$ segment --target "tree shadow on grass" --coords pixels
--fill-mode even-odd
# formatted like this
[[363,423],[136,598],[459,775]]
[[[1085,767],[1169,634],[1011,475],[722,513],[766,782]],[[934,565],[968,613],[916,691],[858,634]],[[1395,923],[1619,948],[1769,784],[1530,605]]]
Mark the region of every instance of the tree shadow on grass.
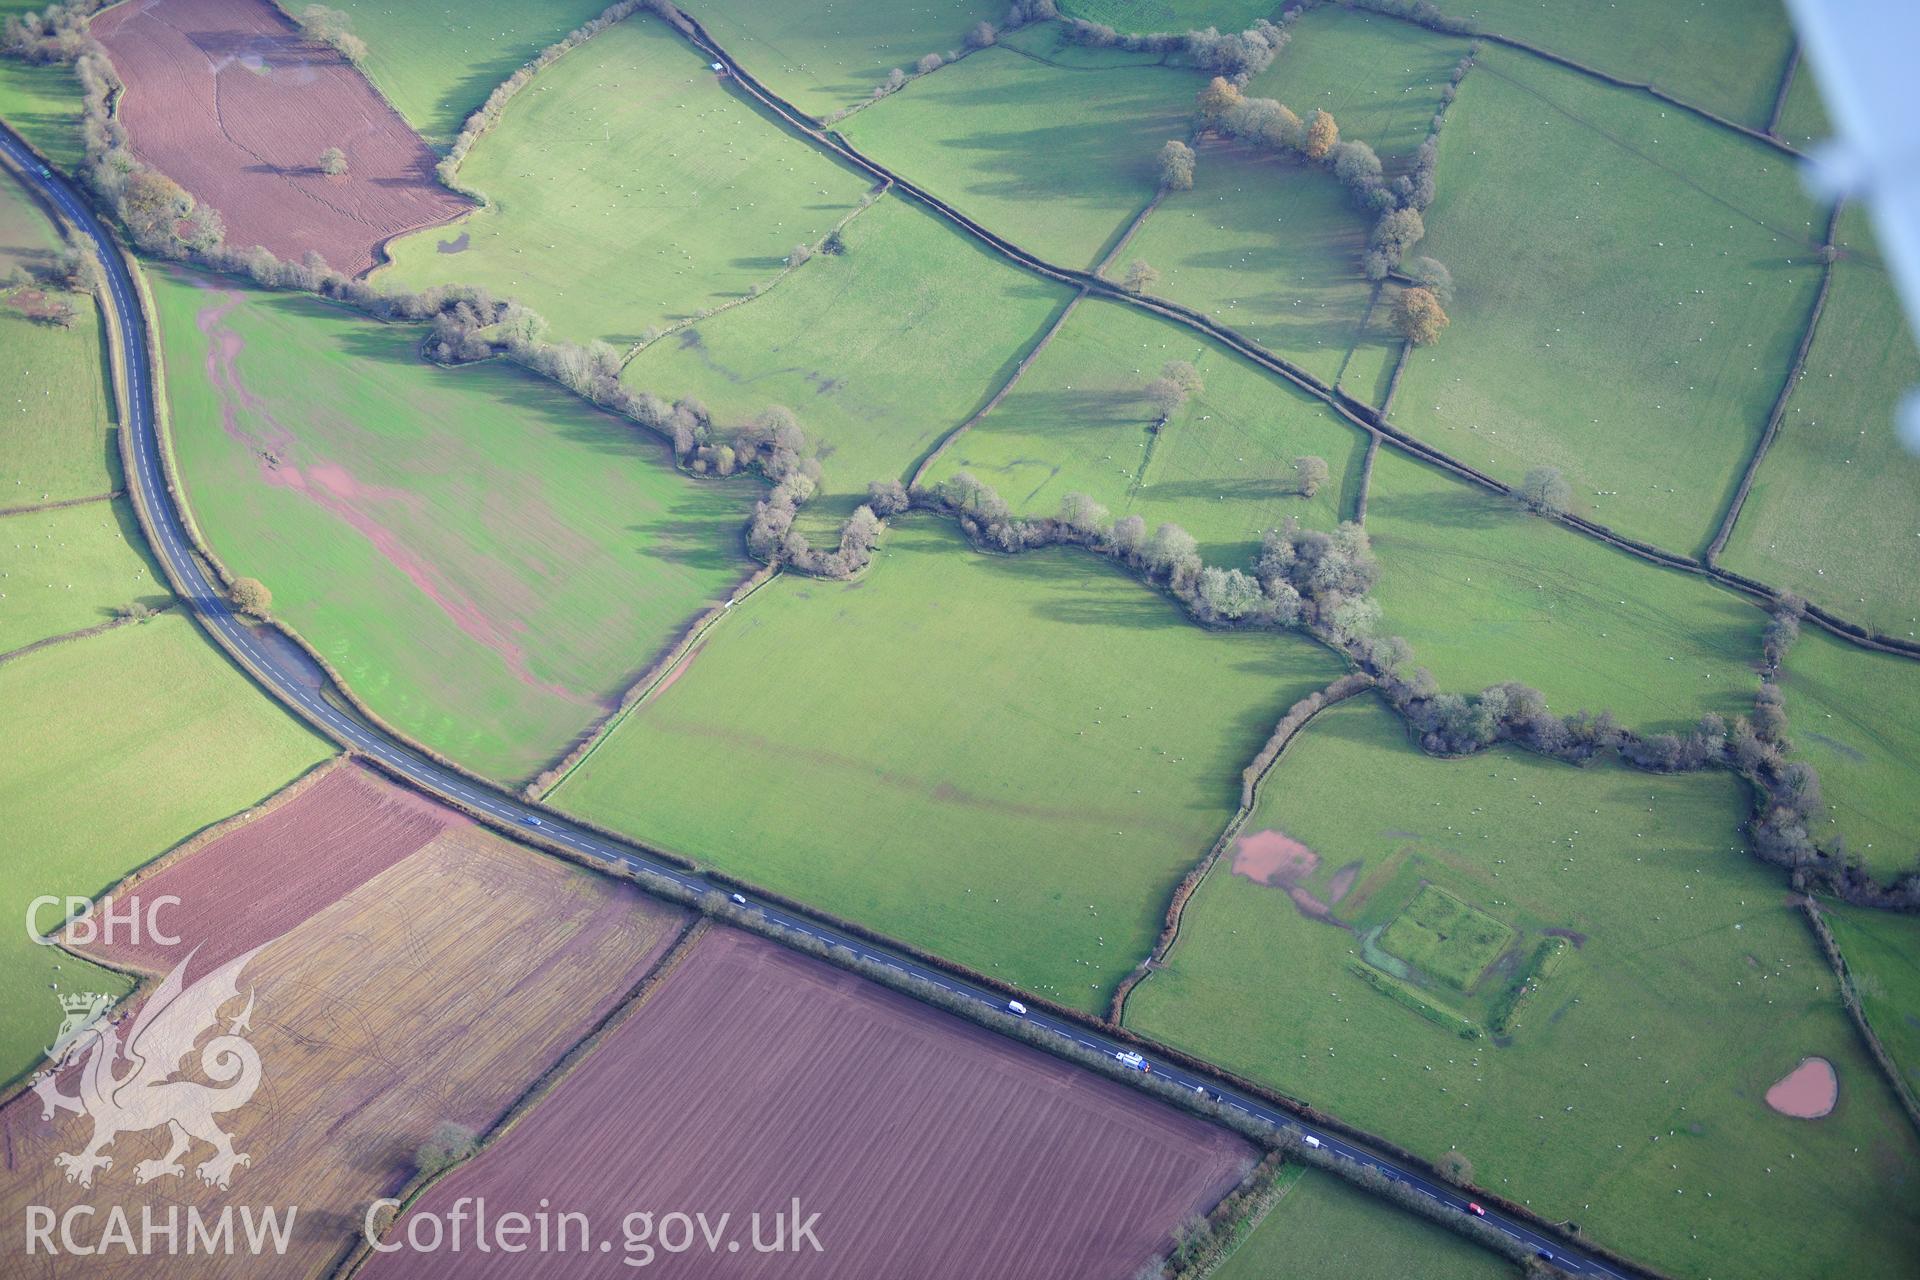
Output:
[[1073,195],[1058,181],[1064,170],[1093,176],[1096,190],[1136,186],[1141,197],[1151,190],[1156,146],[1145,143],[1146,136],[1174,136],[1184,130],[1185,84],[1172,75],[1159,81],[1169,92],[1157,93],[1142,80],[1129,95],[1111,81],[1104,82],[1106,110],[1096,119],[1070,123],[1057,117],[1078,110],[1085,91],[1080,83],[1049,78],[1044,70],[1036,70],[1031,78],[985,84],[976,88],[925,95],[925,104],[938,100],[944,116],[980,123],[1006,119],[1010,110],[1024,106],[1033,120],[1055,119],[1032,128],[991,130],[977,127],[963,135],[932,139],[936,146],[977,153],[964,186],[972,194],[1004,198]]
[[1301,500],[1303,515],[1307,508],[1290,469],[1277,472],[1272,477],[1224,477],[1199,480],[1162,482],[1145,486],[1135,491],[1138,498],[1156,503],[1174,503],[1188,501],[1214,502],[1223,496],[1229,501],[1262,503],[1291,498]]
[[1518,504],[1489,493],[1483,494],[1449,483],[1444,490],[1427,490],[1412,494],[1383,494],[1376,490],[1369,503],[1370,523],[1388,521],[1434,528],[1508,529],[1517,534],[1536,531],[1545,534],[1570,531],[1557,530],[1545,519],[1529,516]]
[[702,508],[700,499],[691,495],[685,500],[674,504],[669,514],[661,519],[625,525],[626,532],[646,541],[644,546],[630,545],[622,553],[677,565],[691,571],[714,574],[749,573],[753,563],[743,552],[742,532],[748,512],[745,500],[736,514],[717,514]]
[[[997,423],[1032,434],[1099,427],[1146,427],[1154,415],[1142,394],[1110,389],[1076,390],[1067,388],[1038,390],[1022,381],[1002,404],[982,422],[981,429],[993,430]],[[1140,384],[1144,387],[1158,373],[1142,375]]]
[[[416,371],[422,385],[445,393],[465,393],[499,409],[505,422],[538,426],[566,441],[604,453],[634,457],[636,461],[671,466],[670,448],[665,441],[632,421],[599,408],[572,392],[500,357],[455,367],[435,365],[419,355],[418,344],[428,333],[424,326],[364,323],[338,333],[332,349],[351,362],[404,366]],[[440,424],[457,430],[460,424]]]

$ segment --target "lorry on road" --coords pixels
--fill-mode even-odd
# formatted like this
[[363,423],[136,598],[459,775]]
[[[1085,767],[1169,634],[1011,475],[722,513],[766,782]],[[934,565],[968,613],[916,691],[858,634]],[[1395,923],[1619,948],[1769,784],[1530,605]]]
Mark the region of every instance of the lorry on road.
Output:
[[1150,1071],[1150,1067],[1142,1055],[1136,1052],[1128,1051],[1116,1051],[1113,1056],[1123,1065],[1131,1069],[1145,1073]]

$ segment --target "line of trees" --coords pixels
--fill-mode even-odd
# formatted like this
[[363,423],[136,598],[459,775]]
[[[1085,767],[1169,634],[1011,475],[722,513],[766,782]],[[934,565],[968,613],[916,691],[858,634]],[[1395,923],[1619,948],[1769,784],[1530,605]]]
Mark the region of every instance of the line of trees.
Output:
[[1277,22],[1261,18],[1240,33],[1223,33],[1212,27],[1179,33],[1121,33],[1111,26],[1076,18],[1067,21],[1062,32],[1068,42],[1092,48],[1118,48],[1125,51],[1184,56],[1194,67],[1241,84],[1268,67],[1291,39],[1288,29],[1301,10],[1290,7]]
[[91,48],[98,49],[87,28],[88,19],[110,0],[65,0],[40,10],[11,14],[0,25],[0,53],[38,63],[72,63]]
[[1068,493],[1054,517],[1015,517],[1000,494],[969,472],[959,472],[931,488],[912,491],[913,505],[956,519],[967,537],[977,545],[1008,553],[1055,545],[1078,545],[1118,561],[1178,600],[1196,620],[1212,626],[1309,627],[1345,640],[1370,634],[1380,612],[1368,593],[1378,574],[1367,533],[1357,524],[1345,523],[1332,533],[1303,529],[1292,519],[1266,535],[1252,571],[1203,564],[1196,538],[1175,522],[1163,522],[1151,531],[1138,514],[1115,519],[1105,507],[1083,493]]
[[1369,279],[1382,280],[1398,267],[1407,251],[1425,235],[1422,211],[1434,198],[1433,161],[1437,154],[1437,139],[1431,133],[1416,155],[1413,171],[1387,182],[1379,156],[1365,141],[1340,139],[1338,123],[1330,113],[1318,108],[1304,120],[1283,103],[1271,98],[1247,97],[1225,77],[1215,77],[1196,96],[1196,125],[1262,148],[1286,152],[1322,166],[1349,190],[1359,207],[1379,215],[1370,236],[1363,266]]
[[1787,595],[1776,601],[1763,642],[1768,667],[1750,713],[1728,722],[1709,712],[1685,733],[1638,734],[1620,726],[1609,712],[1553,715],[1540,691],[1514,681],[1493,685],[1470,697],[1441,691],[1428,669],[1413,665],[1411,648],[1401,637],[1349,637],[1342,647],[1373,676],[1386,699],[1404,719],[1422,749],[1436,755],[1461,757],[1505,742],[1578,766],[1610,751],[1626,765],[1650,772],[1673,774],[1720,768],[1736,773],[1750,784],[1756,801],[1748,826],[1754,854],[1765,862],[1788,869],[1795,889],[1823,889],[1857,904],[1904,910],[1920,909],[1920,871],[1907,872],[1886,886],[1875,882],[1838,836],[1823,850],[1810,831],[1825,809],[1817,774],[1811,766],[1791,759],[1784,695],[1774,675],[1798,633],[1804,602]]
[[[1477,46],[1456,64],[1436,113],[1408,171],[1388,180],[1380,158],[1366,141],[1341,139],[1337,120],[1322,108],[1303,118],[1277,99],[1246,96],[1233,78],[1217,75],[1196,95],[1196,127],[1319,164],[1348,189],[1358,206],[1376,215],[1362,263],[1367,278],[1382,282],[1396,271],[1425,233],[1423,212],[1435,199],[1438,138],[1459,83],[1474,65]],[[1396,301],[1395,320],[1400,333],[1420,346],[1435,343],[1449,322],[1443,306],[1452,296],[1452,279],[1444,266],[1431,258],[1416,259],[1421,274],[1415,277],[1419,290]],[[1163,154],[1163,186],[1172,171]]]
[[1340,0],[1356,7],[1408,20],[1433,29],[1456,34],[1472,34],[1475,29],[1471,21],[1444,13],[1432,0]]

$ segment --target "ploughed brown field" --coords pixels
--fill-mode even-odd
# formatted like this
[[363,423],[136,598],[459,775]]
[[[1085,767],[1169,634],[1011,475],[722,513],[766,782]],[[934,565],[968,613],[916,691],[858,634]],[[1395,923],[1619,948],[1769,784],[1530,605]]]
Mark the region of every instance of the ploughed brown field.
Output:
[[[328,46],[303,38],[282,13],[266,0],[128,0],[93,19],[92,27],[128,88],[117,107],[135,153],[221,212],[230,247],[263,246],[282,259],[297,261],[313,250],[339,271],[359,275],[375,265],[378,247],[399,234],[448,219],[467,209],[467,201],[436,183],[434,154],[352,65]],[[348,172],[333,178],[321,172],[318,158],[331,146],[347,155]]]
[[[246,1038],[261,1060],[257,1089],[244,1104],[213,1117],[252,1163],[234,1169],[226,1191],[204,1184],[196,1172],[213,1148],[197,1140],[181,1160],[182,1171],[137,1184],[138,1162],[162,1157],[169,1145],[164,1127],[120,1134],[106,1151],[113,1159],[88,1188],[67,1184],[54,1156],[83,1150],[94,1128],[88,1117],[61,1111],[48,1121],[31,1090],[0,1108],[0,1213],[15,1236],[5,1253],[36,1275],[191,1278],[324,1275],[356,1245],[366,1203],[399,1190],[413,1175],[416,1152],[444,1121],[484,1131],[626,996],[678,935],[687,917],[626,885],[526,850],[353,768],[340,768],[255,822],[239,825],[136,888],[182,894],[183,908],[160,919],[183,938],[175,949],[142,950],[138,958],[172,967],[199,943],[190,976],[208,973],[203,957],[232,949],[223,939],[230,922],[254,945],[246,922],[257,914],[288,926],[246,962],[238,992],[196,1043],[226,1032],[250,991],[255,1001]],[[29,1206],[95,1206],[80,1238],[96,1238],[113,1206],[125,1208],[138,1238],[143,1204],[163,1217],[170,1205],[182,1206],[183,1253],[176,1257],[23,1258],[21,1231]],[[186,1256],[184,1206],[213,1218],[224,1207],[297,1207],[290,1247],[283,1258]],[[305,839],[336,825],[376,852]],[[196,1052],[183,1059],[182,1078],[224,1088],[208,1080]],[[62,1072],[63,1093],[79,1093],[78,1071]],[[350,874],[338,866],[364,854]]]
[[[681,1276],[952,1280],[1130,1276],[1191,1215],[1211,1207],[1252,1161],[1253,1150],[1234,1136],[1041,1053],[750,935],[720,929],[704,936],[660,984],[482,1153],[434,1186],[385,1238],[402,1249],[372,1258],[363,1280],[632,1275],[624,1218],[649,1211],[660,1225],[651,1247],[681,1240],[665,1214],[731,1214],[715,1248],[656,1254],[648,1271]],[[429,1249],[431,1214],[444,1224],[458,1199],[483,1198],[488,1221],[519,1211],[535,1226],[518,1241],[538,1243],[537,1213],[567,1210],[587,1215],[593,1238],[562,1253],[477,1251],[469,1201],[463,1250]],[[822,1251],[755,1253],[751,1214],[761,1213],[760,1242],[773,1243],[773,1213],[789,1214],[796,1197]]]

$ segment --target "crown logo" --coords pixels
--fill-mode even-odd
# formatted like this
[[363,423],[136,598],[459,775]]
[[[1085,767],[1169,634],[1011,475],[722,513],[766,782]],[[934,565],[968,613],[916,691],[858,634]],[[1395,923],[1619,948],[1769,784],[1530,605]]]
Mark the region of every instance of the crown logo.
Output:
[[52,1045],[46,1048],[47,1057],[57,1063],[63,1060],[76,1041],[92,1027],[112,1001],[106,993],[91,992],[61,993],[57,997],[65,1016]]

